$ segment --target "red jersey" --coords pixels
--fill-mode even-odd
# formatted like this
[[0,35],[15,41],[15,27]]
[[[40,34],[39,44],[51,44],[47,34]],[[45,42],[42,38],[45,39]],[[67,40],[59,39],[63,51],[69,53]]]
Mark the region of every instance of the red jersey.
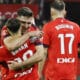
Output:
[[[19,48],[14,51],[13,50],[10,54],[9,50],[8,52],[4,52],[4,54],[3,58],[1,55],[1,59],[2,61],[3,59],[6,63],[9,61],[14,61],[21,62],[26,60],[36,52],[35,44],[36,46],[36,44],[40,44],[40,43],[37,39],[33,44],[32,42],[34,41],[30,41],[33,39],[30,39],[28,40]],[[33,66],[29,69],[22,70],[18,71],[12,71],[7,68],[3,67],[2,68],[3,71],[2,72],[4,73],[2,77],[3,79],[4,80],[39,80],[38,71],[38,67],[36,63],[34,66]],[[36,27],[32,27],[28,30],[30,31],[34,31],[38,29]],[[8,31],[7,33],[5,33],[4,37],[2,34],[2,39],[3,39],[8,35],[9,35]],[[6,29],[7,32],[7,28],[5,26],[5,30],[2,30],[3,33]],[[5,58],[5,60],[4,60],[4,56],[6,57],[7,54],[8,59]]]
[[[4,47],[2,48],[0,48],[0,61],[3,62],[8,63],[8,61],[17,61],[18,63],[26,60],[32,56],[33,56],[33,55],[36,51],[35,44],[31,43],[29,39],[26,43],[25,43],[19,48],[14,51],[10,52]],[[8,69],[8,67],[4,67],[3,65],[2,70],[2,80],[27,80],[25,79],[30,80],[39,80],[38,71],[38,67],[36,63],[35,65],[34,65],[30,68],[28,69],[24,69],[23,71],[23,69],[19,71],[13,71]]]
[[77,72],[77,76],[80,76],[80,59],[78,57],[78,67]]
[[0,39],[0,47],[1,45],[1,37]]
[[[11,60],[14,56],[10,54],[8,50],[7,50],[5,46],[1,46],[0,49],[0,68],[2,77],[4,77],[4,75],[6,75],[8,71],[8,66],[6,62],[9,60]],[[3,78],[2,80],[4,80]]]
[[74,80],[76,79],[77,63],[77,46],[80,41],[79,40],[80,36],[79,38],[80,31],[79,26],[76,24],[72,22],[62,18],[58,18],[54,21],[52,21],[47,24],[43,27],[43,33],[44,31],[43,37],[43,41],[44,47],[48,47],[48,59],[46,60],[47,64],[45,68],[46,68],[45,71],[45,76],[51,80],[60,80],[65,79],[63,80],[67,79]]
[[[3,41],[5,37],[6,37],[10,35],[8,31],[6,26],[3,26],[1,32],[1,41],[0,41],[2,46],[3,45],[4,45]],[[36,26],[32,25],[28,30],[29,31],[39,30]]]
[[1,45],[4,45],[3,41],[5,37],[9,36],[11,34],[9,34],[6,26],[3,26],[1,32]]

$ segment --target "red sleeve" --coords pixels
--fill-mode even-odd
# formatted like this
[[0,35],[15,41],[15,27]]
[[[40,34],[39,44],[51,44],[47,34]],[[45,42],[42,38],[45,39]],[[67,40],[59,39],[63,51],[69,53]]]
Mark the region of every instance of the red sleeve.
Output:
[[1,31],[1,45],[5,44],[3,42],[4,38],[8,36],[9,34],[7,30],[7,27],[5,26],[4,25]]
[[47,24],[43,26],[43,42],[44,46],[48,47],[50,43],[49,39],[50,39],[49,33],[50,35],[49,31],[49,27],[48,29],[49,25]]
[[33,25],[28,29],[29,33],[30,31],[34,31],[39,30],[37,26]]
[[2,46],[0,48],[0,62],[6,61],[8,57],[7,58],[8,54],[7,56],[8,49],[7,51],[6,47]]
[[[30,42],[35,44],[36,45],[40,45],[41,43],[40,39],[36,37],[30,37]],[[35,31],[39,30],[37,26],[33,25],[29,28],[28,32],[29,31],[30,32],[31,31]]]
[[79,28],[78,39],[79,45],[80,43],[80,26]]
[[77,75],[80,76],[80,59],[78,59],[78,63],[77,68],[78,66]]
[[0,39],[0,47],[1,45],[1,37]]
[[30,43],[34,43],[35,45],[39,45],[43,43],[39,40],[41,39],[36,37],[31,37],[30,39]]

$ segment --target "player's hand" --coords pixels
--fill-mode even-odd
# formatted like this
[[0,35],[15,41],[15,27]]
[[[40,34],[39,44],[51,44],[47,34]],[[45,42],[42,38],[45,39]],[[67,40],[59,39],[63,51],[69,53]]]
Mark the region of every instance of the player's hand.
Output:
[[8,66],[10,70],[20,70],[20,68],[18,62],[14,61],[8,61],[7,64],[8,62]]
[[33,36],[37,36],[35,37],[41,38],[43,34],[43,32],[41,31],[36,30],[38,31],[34,31],[28,32],[28,33],[30,37]]
[[42,75],[40,75],[40,80],[45,80],[44,76]]

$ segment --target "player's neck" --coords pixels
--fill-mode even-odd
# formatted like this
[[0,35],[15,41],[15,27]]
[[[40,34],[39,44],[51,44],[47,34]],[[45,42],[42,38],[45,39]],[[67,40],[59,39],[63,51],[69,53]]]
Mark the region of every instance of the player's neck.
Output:
[[52,16],[52,20],[55,20],[57,18],[64,18],[64,16],[59,14],[58,15]]

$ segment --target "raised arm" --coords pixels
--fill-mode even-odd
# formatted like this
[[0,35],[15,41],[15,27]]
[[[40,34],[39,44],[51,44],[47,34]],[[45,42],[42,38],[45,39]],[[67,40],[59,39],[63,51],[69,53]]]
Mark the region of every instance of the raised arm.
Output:
[[9,37],[4,38],[4,43],[8,50],[14,50],[19,47],[23,44],[24,44],[24,42],[32,36],[40,37],[39,36],[43,33],[40,31],[30,31],[32,32],[27,32],[27,33],[21,36],[17,37],[16,36],[14,37],[9,36]]
[[45,69],[45,64],[47,56],[47,48],[44,48],[44,55],[42,56],[44,56],[42,61],[40,62],[39,63],[38,67],[40,76],[40,80],[45,80],[45,78],[43,72],[44,67]]

